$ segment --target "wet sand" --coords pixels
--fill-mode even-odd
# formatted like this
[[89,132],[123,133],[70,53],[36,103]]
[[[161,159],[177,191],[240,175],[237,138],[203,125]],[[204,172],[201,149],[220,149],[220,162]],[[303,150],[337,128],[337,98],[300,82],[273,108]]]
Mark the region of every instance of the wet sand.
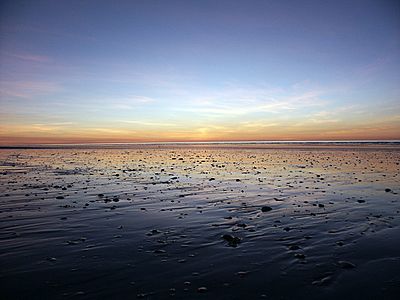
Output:
[[306,145],[272,146],[227,145],[148,145],[108,148],[0,149],[0,279],[3,299],[224,299],[395,299],[400,292],[400,145],[338,145]]

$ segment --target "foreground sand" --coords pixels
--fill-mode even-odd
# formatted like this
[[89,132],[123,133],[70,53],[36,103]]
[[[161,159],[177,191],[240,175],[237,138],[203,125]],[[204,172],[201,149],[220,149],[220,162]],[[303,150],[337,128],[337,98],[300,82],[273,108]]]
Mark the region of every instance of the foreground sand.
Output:
[[168,298],[183,299],[394,299],[400,292],[400,165],[400,147],[354,147],[340,146],[308,147],[247,147],[183,146],[144,146],[119,149],[0,149],[0,248],[2,295],[7,299],[131,298],[158,299]]

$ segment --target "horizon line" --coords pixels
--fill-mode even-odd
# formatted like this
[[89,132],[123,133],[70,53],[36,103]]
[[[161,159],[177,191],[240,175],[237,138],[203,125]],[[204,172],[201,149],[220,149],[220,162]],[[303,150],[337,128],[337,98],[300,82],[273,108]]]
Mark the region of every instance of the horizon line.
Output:
[[50,142],[36,143],[26,143],[0,144],[0,148],[26,147],[43,146],[65,146],[104,145],[162,145],[187,144],[185,145],[196,144],[200,145],[203,144],[267,144],[304,143],[400,143],[400,139],[349,139],[345,140],[222,140],[200,141],[158,141],[136,142],[76,142],[54,143]]

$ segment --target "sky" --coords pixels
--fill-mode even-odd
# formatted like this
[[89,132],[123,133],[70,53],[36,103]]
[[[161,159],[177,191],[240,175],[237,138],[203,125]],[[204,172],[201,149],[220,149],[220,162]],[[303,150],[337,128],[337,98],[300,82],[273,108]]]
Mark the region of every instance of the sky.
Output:
[[0,144],[123,142],[204,141],[400,139],[400,2],[384,0],[368,1],[163,1],[24,1],[0,1]]

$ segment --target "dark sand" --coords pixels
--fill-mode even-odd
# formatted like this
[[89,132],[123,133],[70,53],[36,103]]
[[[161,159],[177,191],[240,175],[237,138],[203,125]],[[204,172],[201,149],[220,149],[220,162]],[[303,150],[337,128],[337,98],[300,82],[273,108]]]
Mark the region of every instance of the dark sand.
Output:
[[0,278],[2,299],[137,299],[395,299],[400,293],[400,146],[326,145],[322,147],[294,145],[281,147],[194,145],[142,146],[113,149],[0,149]]

